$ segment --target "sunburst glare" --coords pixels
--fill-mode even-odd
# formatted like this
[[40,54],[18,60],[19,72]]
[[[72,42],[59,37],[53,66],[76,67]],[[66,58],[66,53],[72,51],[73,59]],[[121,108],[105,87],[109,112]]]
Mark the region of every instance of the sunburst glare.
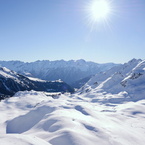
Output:
[[89,26],[90,25],[92,30],[94,29],[96,25],[100,23],[103,24],[101,23],[108,25],[109,27],[109,21],[110,15],[113,11],[112,4],[111,0],[93,0],[87,4],[86,8],[87,18],[89,22]]

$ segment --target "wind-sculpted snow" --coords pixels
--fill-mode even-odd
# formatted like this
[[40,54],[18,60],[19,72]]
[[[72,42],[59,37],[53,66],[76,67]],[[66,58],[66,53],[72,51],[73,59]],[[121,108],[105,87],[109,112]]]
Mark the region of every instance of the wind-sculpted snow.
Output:
[[30,111],[26,114],[15,118],[12,120],[7,122],[6,134],[7,133],[21,133],[25,132],[29,130],[39,122],[40,122],[45,115],[46,114],[51,113],[53,110],[54,109],[47,106],[42,106],[44,107],[40,107],[35,110]]
[[[54,145],[117,145],[144,145],[145,139],[144,137],[145,133],[145,100],[141,100],[137,102],[129,101],[125,103],[120,102],[120,103],[113,102],[113,98],[117,97],[121,99],[129,97],[125,92],[121,92],[115,95],[111,94],[106,94],[102,92],[96,93],[97,92],[92,93],[77,95],[79,94],[74,94],[70,96],[69,94],[61,94],[58,99],[54,99],[47,94],[46,97],[45,93],[32,91],[26,91],[24,92],[19,92],[11,98],[4,100],[0,102],[0,145],[45,145],[49,144]],[[107,99],[106,100],[107,96],[110,100]]]

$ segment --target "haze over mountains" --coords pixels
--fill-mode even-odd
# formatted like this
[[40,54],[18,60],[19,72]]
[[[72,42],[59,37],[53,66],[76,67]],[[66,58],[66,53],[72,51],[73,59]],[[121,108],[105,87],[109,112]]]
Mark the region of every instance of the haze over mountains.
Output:
[[88,62],[82,59],[80,60],[75,60],[77,61],[72,60],[68,61],[61,60],[53,61],[46,60],[42,61],[38,61],[27,63],[19,61],[0,61],[0,65],[9,69],[17,72],[24,75],[31,76],[45,80],[52,81],[60,79],[70,85],[74,84],[75,82],[85,78],[88,77],[92,77],[90,76],[94,75],[99,72],[105,71],[111,68],[112,67],[118,65],[114,63],[99,64],[94,62]]

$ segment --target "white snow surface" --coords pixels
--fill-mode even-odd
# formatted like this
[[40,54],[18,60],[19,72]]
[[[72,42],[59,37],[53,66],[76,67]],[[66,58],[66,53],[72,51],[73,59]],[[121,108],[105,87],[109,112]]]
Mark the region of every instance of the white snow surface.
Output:
[[42,82],[47,82],[44,80],[42,80],[38,78],[30,77],[26,77],[29,79],[33,81]]
[[[127,97],[122,97],[122,101],[139,101],[137,100],[145,99],[145,60],[138,60],[134,59],[124,64],[113,68],[108,71],[103,73],[97,74],[88,81],[78,92],[78,93],[82,94],[82,93],[86,94],[85,96],[91,95],[93,93],[103,93],[107,94],[106,97],[106,101],[108,98],[108,102],[110,98],[108,96],[109,93],[114,95],[119,94],[122,92],[123,92],[126,94],[128,94]],[[120,102],[121,100],[116,97],[112,100],[115,101],[115,99]]]
[[49,143],[39,138],[38,139],[35,135],[34,137],[29,135],[30,136],[18,134],[13,134],[11,135],[0,135],[0,145],[50,145]]
[[4,100],[0,102],[0,145],[67,145],[144,145],[145,141],[145,99],[135,102],[130,101],[126,102],[117,102],[106,101],[106,97],[113,99],[116,98],[120,98],[120,99],[128,97],[127,92],[121,92],[118,94],[113,94],[101,92],[92,92],[80,95],[76,94],[71,95],[67,94],[63,94],[58,97],[58,99],[54,99],[51,97],[46,96],[44,92],[26,91],[22,92],[18,92],[14,97]]
[[17,79],[17,75],[18,76],[16,72],[10,70],[5,67],[0,67],[0,76],[3,77],[8,78]]

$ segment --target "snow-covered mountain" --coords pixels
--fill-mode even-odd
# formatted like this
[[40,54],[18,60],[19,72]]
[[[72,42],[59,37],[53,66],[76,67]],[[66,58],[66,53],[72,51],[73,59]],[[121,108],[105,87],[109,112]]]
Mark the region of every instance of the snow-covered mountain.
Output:
[[0,94],[10,95],[14,95],[15,93],[19,91],[30,90],[42,91],[51,92],[64,92],[68,91],[69,92],[73,92],[73,90],[70,86],[65,83],[61,81],[55,81],[51,82],[29,77],[29,78],[19,74],[4,67],[0,67]]
[[[133,59],[127,63],[113,68],[103,73],[97,74],[90,79],[79,91],[73,94],[61,94],[54,99],[49,93],[34,91],[19,91],[13,97],[0,101],[0,145],[37,145],[41,144],[46,145],[96,145],[96,143],[99,145],[144,145],[145,140],[144,136],[145,132],[145,60]],[[16,75],[7,76],[11,74],[6,68],[6,77],[13,77]],[[34,80],[34,77],[29,79]]]
[[65,82],[69,84],[72,84],[76,82],[77,81],[95,74],[102,71],[105,71],[116,65],[118,65],[113,63],[100,64],[92,62],[85,62],[87,61],[80,59],[82,60],[73,61],[75,60],[65,61],[64,60],[50,61],[46,60],[42,61],[38,61],[29,63],[25,63],[20,61],[0,61],[0,65],[4,67],[6,67],[11,70],[13,70],[21,74],[31,76],[45,80],[47,80],[51,81],[60,79]]
[[[117,66],[113,68],[108,71],[101,73],[97,74],[90,79],[79,91],[79,93],[86,93],[87,95],[92,93],[93,92],[99,93],[99,92],[114,94],[119,94],[120,92],[119,100],[121,99],[121,95],[122,95],[122,99],[127,101],[128,100],[136,101],[141,99],[145,99],[145,60],[135,59],[134,59],[130,61],[129,62],[119,66]],[[116,96],[116,102],[118,98]],[[108,99],[112,99],[113,98],[108,98]],[[107,96],[106,99],[107,100]]]

